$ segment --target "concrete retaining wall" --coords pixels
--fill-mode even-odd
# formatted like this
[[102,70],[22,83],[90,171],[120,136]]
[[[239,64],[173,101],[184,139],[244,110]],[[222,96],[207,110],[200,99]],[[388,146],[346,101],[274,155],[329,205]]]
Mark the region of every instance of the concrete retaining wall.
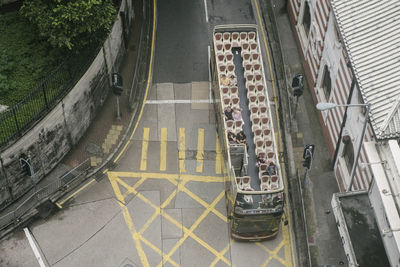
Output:
[[[122,0],[119,12],[123,12],[124,16],[118,15],[111,32],[91,65],[86,72],[71,90],[51,112],[14,144],[0,153],[0,209],[4,208],[14,200],[32,188],[34,182],[38,182],[56,166],[70,150],[79,141],[102,106],[110,90],[111,72],[118,70],[125,51],[123,39],[124,30],[123,25],[129,27],[134,15],[132,1]],[[35,173],[34,177],[22,176],[19,158],[23,154],[27,155],[30,159]],[[126,22],[121,22],[124,17]]]

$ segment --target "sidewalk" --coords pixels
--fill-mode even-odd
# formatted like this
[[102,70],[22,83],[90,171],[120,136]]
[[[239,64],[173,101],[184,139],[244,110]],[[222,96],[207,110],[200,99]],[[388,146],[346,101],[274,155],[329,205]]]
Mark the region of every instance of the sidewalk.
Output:
[[[80,141],[50,173],[36,184],[37,190],[40,190],[58,180],[65,174],[72,170],[81,164],[90,165],[90,172],[95,174],[104,167],[108,167],[124,136],[131,130],[132,116],[135,116],[135,110],[131,109],[129,105],[129,97],[136,65],[140,38],[140,33],[143,21],[141,12],[137,12],[132,23],[125,53],[119,71],[123,79],[123,86],[124,90],[122,94],[119,98],[121,117],[117,119],[117,97],[110,91],[103,105],[96,115],[93,121]],[[30,200],[35,191],[33,188],[8,207],[0,212],[0,217],[7,216],[23,203]],[[14,228],[22,225],[12,225],[0,232],[0,237],[11,233]],[[50,212],[54,209],[54,205],[46,205],[45,209],[43,213],[39,211],[40,216],[48,216]],[[22,220],[26,220],[37,213],[32,210],[27,212]],[[142,10],[141,1],[134,1],[135,10]],[[35,210],[41,209],[40,206]],[[27,206],[35,205],[33,203]],[[25,209],[30,209],[30,206]]]
[[[302,203],[295,203],[295,187],[297,187],[297,178],[294,174],[298,172],[303,188],[302,192],[305,209],[308,237],[307,241],[296,240],[296,244],[304,244],[308,241],[312,266],[345,266],[346,258],[330,203],[333,194],[339,191],[326,147],[309,86],[305,82],[303,95],[299,99],[295,120],[290,119],[294,110],[294,99],[292,95],[290,86],[293,76],[298,73],[305,75],[300,55],[292,29],[287,11],[286,1],[276,1],[263,7],[267,28],[269,19],[271,22],[270,37],[278,36],[277,40],[271,40],[273,53],[281,51],[282,57],[274,53],[274,60],[277,71],[284,72],[276,75],[281,87],[281,102],[290,101],[284,108],[287,116],[287,120],[291,120],[290,125],[290,132],[291,140],[287,142],[289,154],[292,149],[294,164],[288,164],[296,168],[290,171],[293,177],[287,177],[290,182],[290,193],[294,202],[292,208],[294,213],[298,213]],[[304,148],[306,144],[316,144],[316,150],[312,168],[304,181],[304,169],[302,165]],[[295,224],[296,238],[305,238],[304,228],[298,228],[299,220]],[[299,259],[299,266],[303,266],[306,262],[307,255],[298,255]],[[284,88],[285,81],[279,81],[280,77],[287,82],[289,96],[285,95]],[[279,47],[274,49],[274,45]],[[294,216],[294,220],[299,219]],[[303,254],[305,250],[301,250]]]

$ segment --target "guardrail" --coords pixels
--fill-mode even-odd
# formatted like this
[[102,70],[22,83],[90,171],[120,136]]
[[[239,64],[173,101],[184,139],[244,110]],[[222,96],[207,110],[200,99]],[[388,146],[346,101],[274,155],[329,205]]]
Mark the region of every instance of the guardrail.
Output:
[[[87,173],[90,168],[90,160],[88,159],[62,176],[55,181],[41,188],[37,191],[32,194],[27,198],[12,211],[0,217],[0,231],[1,231],[9,226],[13,224],[18,225],[23,221],[22,217],[37,207],[45,201],[49,199],[52,195],[58,191],[65,190],[68,188],[73,186],[85,178]],[[1,232],[0,232],[0,236],[2,236]]]

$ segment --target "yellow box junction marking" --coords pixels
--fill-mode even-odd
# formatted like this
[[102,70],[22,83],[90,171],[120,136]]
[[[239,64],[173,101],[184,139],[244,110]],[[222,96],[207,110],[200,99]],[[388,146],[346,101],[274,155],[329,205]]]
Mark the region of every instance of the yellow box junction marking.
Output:
[[196,172],[200,173],[203,172],[203,168],[204,152],[204,130],[203,128],[199,128],[198,130],[198,134],[197,151],[197,156],[196,154],[197,163]]
[[[157,253],[162,256],[162,260],[158,266],[162,266],[168,262],[174,266],[179,265],[170,258],[189,236],[217,257],[213,262],[213,266],[220,260],[224,262],[228,265],[231,265],[230,261],[223,256],[229,248],[229,246],[220,252],[217,251],[195,234],[193,232],[198,226],[207,216],[211,211],[226,223],[228,218],[215,209],[215,205],[224,197],[226,191],[222,190],[212,203],[208,204],[195,194],[185,187],[185,184],[190,181],[207,182],[223,182],[225,178],[221,177],[205,176],[182,174],[147,173],[135,172],[108,172],[107,174],[113,189],[122,209],[126,223],[134,241],[143,266],[147,266],[148,262],[143,250],[141,243],[145,244]],[[183,229],[184,234],[167,255],[164,253],[152,243],[143,237],[143,234],[158,216],[162,216],[180,229]],[[169,215],[161,210],[167,206],[175,197],[179,191],[187,194],[204,207],[205,210],[192,226],[188,229]],[[177,190],[173,190],[169,197],[158,207],[137,190],[138,186],[148,179],[161,179],[168,180],[177,187]],[[125,197],[131,193],[149,205],[154,209],[154,213],[147,221],[139,231],[136,230],[131,216],[125,205]],[[130,178],[141,178],[132,186],[129,185],[119,177]],[[120,185],[128,191],[123,195],[120,190]]]
[[147,156],[149,137],[149,128],[143,128],[143,133],[142,148],[141,161],[140,165],[140,169],[141,171],[145,171],[147,168]]
[[167,128],[161,128],[160,148],[160,171],[164,171],[166,170],[167,148]]
[[182,173],[186,172],[185,165],[185,128],[179,128],[179,167],[180,173]]

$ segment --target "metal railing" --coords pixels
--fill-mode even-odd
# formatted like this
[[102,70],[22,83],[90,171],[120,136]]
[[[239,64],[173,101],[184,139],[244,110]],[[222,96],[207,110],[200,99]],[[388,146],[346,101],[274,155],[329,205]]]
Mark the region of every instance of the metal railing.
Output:
[[[45,116],[61,99],[69,91],[88,68],[101,47],[84,52],[79,57],[75,56],[70,58],[51,72],[51,73],[23,98],[16,104],[4,111],[0,113],[0,149],[6,146],[11,142],[16,140],[20,137],[27,131],[37,122]],[[84,58],[85,62],[81,62]]]
[[39,189],[27,198],[12,211],[0,217],[0,231],[13,224],[17,225],[21,222],[21,218],[26,214],[30,212],[37,207],[46,200],[50,198],[53,194],[60,190],[64,190],[76,184],[85,178],[87,172],[90,168],[90,160],[88,159],[62,176],[55,181]]

